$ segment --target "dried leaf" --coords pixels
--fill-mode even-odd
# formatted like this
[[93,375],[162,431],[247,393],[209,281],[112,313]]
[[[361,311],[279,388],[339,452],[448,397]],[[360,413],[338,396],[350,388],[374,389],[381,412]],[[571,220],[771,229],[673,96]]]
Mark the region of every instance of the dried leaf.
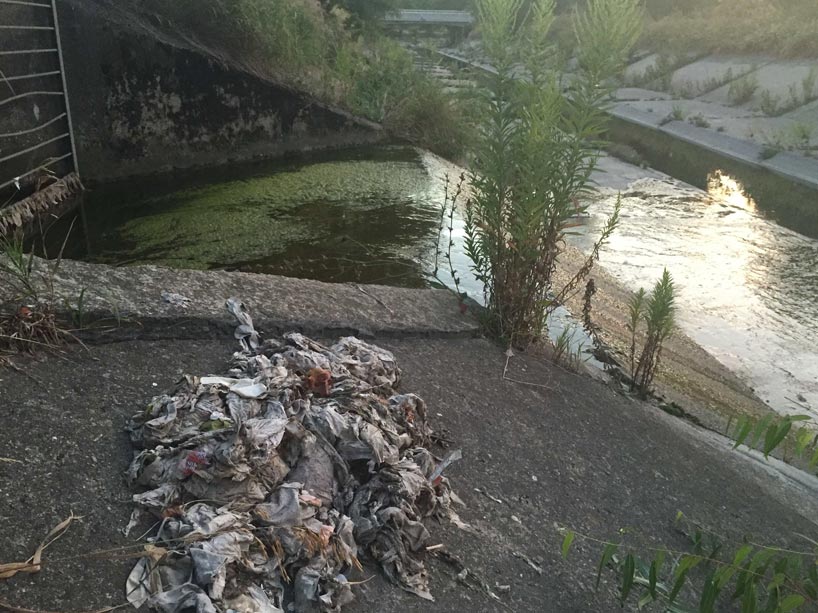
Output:
[[73,521],[78,518],[72,514],[68,518],[59,523],[56,527],[51,530],[37,549],[32,557],[25,562],[19,563],[0,564],[0,580],[8,579],[19,573],[25,573],[32,574],[41,571],[42,554],[47,548],[62,536]]

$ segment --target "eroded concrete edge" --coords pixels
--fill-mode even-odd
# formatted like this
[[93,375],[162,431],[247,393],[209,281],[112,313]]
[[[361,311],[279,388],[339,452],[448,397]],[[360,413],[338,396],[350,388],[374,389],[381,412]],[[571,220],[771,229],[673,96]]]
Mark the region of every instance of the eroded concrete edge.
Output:
[[235,323],[225,307],[225,299],[236,296],[248,306],[259,329],[267,334],[295,330],[314,335],[352,334],[363,337],[406,337],[410,336],[453,337],[475,336],[479,331],[479,323],[470,313],[462,313],[455,295],[447,290],[411,289],[372,285],[332,284],[303,279],[238,272],[178,270],[153,266],[118,267],[68,260],[57,263],[33,258],[33,273],[45,296],[53,294],[51,301],[59,312],[92,340],[136,338],[208,338],[232,333]]

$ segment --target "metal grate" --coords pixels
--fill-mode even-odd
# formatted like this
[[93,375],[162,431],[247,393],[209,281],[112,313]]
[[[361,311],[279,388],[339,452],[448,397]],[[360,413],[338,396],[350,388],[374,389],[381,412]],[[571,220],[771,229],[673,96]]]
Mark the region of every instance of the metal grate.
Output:
[[78,172],[75,145],[65,78],[56,1],[42,2],[23,0],[0,0],[0,208],[27,196],[43,185],[42,179],[47,177],[62,178],[72,172]]

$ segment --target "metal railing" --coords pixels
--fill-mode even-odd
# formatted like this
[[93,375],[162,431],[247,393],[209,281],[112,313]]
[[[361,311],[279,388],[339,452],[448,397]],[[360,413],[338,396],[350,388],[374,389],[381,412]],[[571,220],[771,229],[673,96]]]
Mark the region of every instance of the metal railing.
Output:
[[398,24],[433,25],[456,26],[471,26],[475,21],[474,17],[469,11],[446,10],[399,9],[388,13],[383,20],[387,23]]
[[60,38],[56,0],[41,2],[25,0],[0,0],[0,115],[0,138],[0,207],[27,195],[32,189],[24,187],[43,173],[60,178],[72,172],[78,172],[78,167]]

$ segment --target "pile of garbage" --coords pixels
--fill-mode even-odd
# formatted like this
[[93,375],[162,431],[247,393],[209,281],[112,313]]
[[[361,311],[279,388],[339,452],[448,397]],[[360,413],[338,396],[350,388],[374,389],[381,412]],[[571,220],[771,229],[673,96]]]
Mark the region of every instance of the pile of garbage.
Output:
[[354,599],[348,574],[362,569],[361,559],[377,561],[386,576],[408,591],[431,601],[423,555],[431,537],[421,520],[431,517],[457,519],[451,505],[458,502],[442,472],[459,451],[439,462],[427,448],[432,434],[423,400],[414,394],[397,394],[401,373],[391,353],[350,336],[328,348],[296,332],[262,342],[243,303],[231,298],[226,306],[240,322],[235,335],[242,349],[234,354],[226,377],[184,377],[173,394],[156,397],[146,409],[132,418],[129,428],[137,452],[127,472],[128,483],[142,491],[132,497],[137,506],[129,528],[147,511],[156,518],[155,533],[127,581],[127,596],[132,605],[166,613],[186,611],[259,613],[337,611]]

